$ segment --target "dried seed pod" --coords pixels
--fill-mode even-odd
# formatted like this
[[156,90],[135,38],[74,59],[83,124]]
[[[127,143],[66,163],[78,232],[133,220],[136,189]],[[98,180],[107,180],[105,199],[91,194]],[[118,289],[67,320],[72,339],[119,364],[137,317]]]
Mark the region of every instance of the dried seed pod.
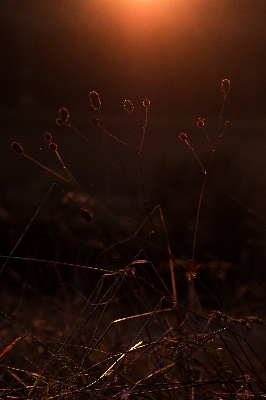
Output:
[[87,222],[92,222],[93,218],[91,214],[90,215],[89,211],[83,208],[81,208],[80,211],[80,216]]
[[52,140],[52,134],[50,132],[46,132],[44,135],[44,140],[49,142],[50,141]]
[[64,122],[61,118],[57,118],[59,119],[56,119],[56,124],[59,125],[63,125],[64,123]]
[[223,79],[221,83],[221,89],[224,94],[228,93],[230,89],[230,80],[228,79]]
[[61,121],[66,122],[69,118],[70,115],[67,109],[66,108],[62,108],[59,110],[60,116]]
[[147,108],[148,107],[150,106],[150,100],[146,98],[145,98],[143,102],[143,106]]
[[101,101],[99,95],[96,91],[92,91],[89,93],[90,101],[91,105],[94,110],[96,110],[100,109],[101,105]]
[[23,154],[24,151],[22,146],[20,144],[16,142],[12,142],[11,144],[12,150],[19,154]]
[[179,134],[179,139],[182,140],[187,140],[188,137],[187,134],[182,132],[182,133]]
[[201,118],[199,118],[197,122],[197,127],[199,128],[203,128],[205,124],[205,120]]
[[97,117],[93,117],[93,119],[92,117],[90,121],[91,123],[91,124],[95,126],[98,125],[99,125],[99,119]]
[[124,107],[126,111],[130,114],[133,112],[134,108],[134,107],[133,103],[129,100],[124,100]]
[[49,146],[50,150],[55,151],[57,151],[58,147],[56,143],[52,142],[49,144]]

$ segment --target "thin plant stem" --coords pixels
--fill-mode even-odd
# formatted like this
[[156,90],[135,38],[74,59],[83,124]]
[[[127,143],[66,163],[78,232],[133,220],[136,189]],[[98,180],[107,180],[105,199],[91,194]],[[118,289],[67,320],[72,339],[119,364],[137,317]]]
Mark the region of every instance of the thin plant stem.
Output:
[[51,173],[57,177],[63,180],[68,183],[73,184],[79,188],[81,187],[75,182],[75,184],[71,179],[71,181],[63,177],[63,176],[49,168],[44,165],[30,156],[25,153],[23,153],[24,156],[35,163],[36,164],[47,171]]
[[[145,204],[146,202],[146,200],[144,186],[142,169],[140,151],[141,153],[141,149],[144,139],[144,132],[146,131],[143,131],[142,139],[141,143],[141,147],[139,149],[138,147],[137,132],[135,122],[133,117],[133,113],[130,113],[133,129],[134,130],[135,142],[136,149],[138,160],[139,173],[140,177],[142,192],[142,200]],[[145,126],[147,122],[147,111],[146,113],[146,117]]]
[[55,150],[55,153],[64,170],[65,170],[68,177],[71,182],[78,187],[79,187],[79,185],[67,167],[63,161],[58,151],[59,150]]
[[195,225],[194,236],[193,240],[192,253],[192,263],[194,262],[195,258],[195,250],[197,238],[199,222],[199,218],[200,214],[202,201],[205,187],[207,174],[207,171],[204,171],[204,176],[200,194],[197,210],[196,220]]
[[203,172],[205,172],[205,170],[197,154],[194,149],[189,143],[187,139],[184,140],[186,144],[192,152],[196,158],[200,165]]
[[212,144],[209,136],[203,126],[202,129],[207,139],[211,149],[213,152],[213,145]]
[[221,137],[219,135],[219,134],[222,120],[224,111],[224,109],[227,96],[225,91],[224,93],[223,102],[222,104],[219,120],[217,132],[217,138]]
[[78,129],[71,123],[69,121],[68,126],[68,127],[72,128],[75,133],[80,136],[83,140],[87,142],[95,149],[105,157],[109,162],[113,164],[116,168],[121,169],[121,167],[119,166],[113,161],[108,157],[104,155],[103,154],[102,150],[101,150],[95,145],[91,142],[92,141],[80,133]]
[[144,125],[142,129],[142,134],[141,143],[139,149],[139,155],[141,152],[144,141],[146,130],[148,119],[148,107],[144,107],[146,108],[145,117],[145,121]]
[[104,127],[99,124],[99,126],[107,136],[108,136],[112,139],[115,140],[124,145],[129,147],[131,146],[127,143],[118,138],[114,135],[113,135],[107,131]]
[[46,200],[49,196],[52,190],[56,184],[52,184],[50,188],[41,202],[38,207],[27,226],[26,227],[15,245],[9,255],[9,256],[4,263],[0,270],[0,275],[1,275],[5,267],[10,259],[13,255],[18,246],[22,240],[35,219]]
[[169,260],[169,265],[171,278],[172,290],[173,297],[175,302],[177,302],[178,301],[176,287],[175,275],[173,258],[169,241],[167,230],[165,224],[163,213],[161,207],[159,206],[160,217],[162,222],[163,227],[165,234],[167,242],[167,249]]
[[120,162],[121,166],[122,169],[126,176],[129,180],[132,185],[136,191],[138,195],[142,201],[143,202],[145,202],[144,197],[143,199],[142,195],[134,182],[126,170],[123,163],[121,158],[116,147],[115,143],[112,141],[113,146],[115,150],[117,156]]
[[[195,250],[197,238],[198,231],[199,219],[201,208],[204,191],[205,189],[207,173],[210,168],[212,164],[214,155],[217,149],[218,144],[219,140],[225,132],[226,127],[220,135],[220,129],[223,116],[224,112],[225,104],[227,96],[227,92],[223,86],[224,79],[222,82],[222,90],[224,94],[223,99],[222,105],[219,117],[217,132],[216,141],[214,146],[212,146],[210,139],[207,133],[204,131],[208,141],[211,147],[211,154],[209,162],[207,167],[205,170],[199,158],[194,150],[190,145],[186,138],[184,141],[193,153],[198,161],[204,173],[204,177],[199,198],[196,217],[194,235],[192,249],[192,264],[195,259]],[[229,89],[230,87],[230,80],[229,83]]]

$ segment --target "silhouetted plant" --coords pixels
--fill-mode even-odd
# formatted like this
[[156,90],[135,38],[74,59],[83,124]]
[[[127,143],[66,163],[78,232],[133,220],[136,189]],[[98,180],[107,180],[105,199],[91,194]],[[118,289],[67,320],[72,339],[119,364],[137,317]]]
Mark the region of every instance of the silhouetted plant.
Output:
[[[210,148],[210,155],[205,167],[190,143],[189,135],[183,132],[178,135],[194,155],[203,173],[203,181],[198,203],[191,260],[176,260],[173,256],[161,206],[150,207],[147,200],[142,169],[142,154],[151,102],[147,98],[141,103],[145,110],[145,121],[139,133],[135,119],[135,107],[130,100],[124,100],[124,107],[131,121],[135,144],[128,143],[107,130],[101,110],[102,104],[99,94],[94,90],[89,93],[90,104],[97,115],[90,118],[91,128],[101,132],[111,143],[113,151],[112,157],[107,156],[93,141],[88,134],[84,135],[72,123],[69,112],[65,107],[60,109],[56,124],[69,129],[108,162],[109,167],[124,175],[141,201],[146,216],[140,218],[124,216],[123,212],[83,188],[70,172],[59,153],[58,141],[53,139],[54,133],[44,132],[44,139],[59,161],[64,172],[60,174],[26,154],[22,146],[14,141],[11,145],[13,151],[24,156],[71,187],[71,191],[61,188],[57,183],[53,183],[8,256],[1,256],[5,261],[0,271],[1,275],[9,262],[20,261],[46,270],[49,265],[53,267],[59,280],[64,298],[63,303],[54,295],[52,306],[43,295],[45,304],[37,311],[42,313],[33,317],[32,325],[17,311],[10,313],[0,311],[1,332],[8,332],[0,341],[0,366],[2,373],[0,384],[0,398],[5,399],[176,399],[182,400],[264,398],[266,394],[265,376],[266,370],[265,355],[257,348],[264,348],[265,334],[263,320],[256,316],[237,318],[219,310],[198,312],[183,305],[178,297],[176,273],[187,280],[189,288],[194,288],[193,283],[202,264],[195,260],[195,251],[200,213],[207,178],[219,141],[229,125],[228,120],[222,125],[226,97],[230,89],[230,80],[222,79],[221,88],[224,96],[218,124],[218,129],[214,141],[205,129],[206,123],[205,118],[199,118],[195,124],[204,134]],[[100,251],[92,264],[90,257],[85,264],[70,263],[57,259],[45,259],[14,255],[25,236],[45,206],[47,201],[54,193],[61,198],[62,204],[68,203],[76,211],[70,215],[81,230],[83,240],[92,242]],[[122,238],[115,238],[102,224],[101,216],[109,209],[131,223],[131,233],[125,232]],[[140,247],[147,242],[155,253],[159,249],[166,259],[170,273],[171,291],[149,254]],[[125,166],[120,152],[128,150],[131,158],[137,157],[138,178],[134,179]],[[134,240],[141,245],[132,258],[129,244]],[[69,268],[71,272],[69,281],[64,282],[61,273]],[[99,206],[93,211],[88,199],[92,200]],[[159,230],[155,215],[159,215],[161,230]],[[74,280],[74,271],[78,271],[78,279]],[[61,228],[66,230],[65,221]]]

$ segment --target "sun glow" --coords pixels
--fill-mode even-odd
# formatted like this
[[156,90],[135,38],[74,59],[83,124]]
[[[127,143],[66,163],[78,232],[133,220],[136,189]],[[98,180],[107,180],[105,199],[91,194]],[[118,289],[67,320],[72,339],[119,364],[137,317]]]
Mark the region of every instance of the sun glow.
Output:
[[163,0],[127,0],[131,2],[131,3],[147,5],[148,4],[163,3]]
[[171,19],[171,12],[173,0],[116,0],[113,5],[116,3],[116,7],[112,7],[117,9],[116,17],[115,17],[125,33],[136,37],[140,37],[147,34],[150,34],[155,31],[162,29],[165,24],[169,24]]
[[[139,42],[141,47],[142,41],[154,40],[166,35],[170,37],[172,32],[179,32],[183,35],[187,28],[192,25],[194,10],[190,3],[183,0],[99,0],[91,3],[90,17],[90,23],[94,25],[95,29],[101,31],[103,27],[107,27],[115,26],[114,31],[120,36],[116,36],[116,40],[120,42],[129,41],[128,45]],[[88,0],[84,0],[84,5],[87,4]],[[94,13],[95,18],[91,18]]]

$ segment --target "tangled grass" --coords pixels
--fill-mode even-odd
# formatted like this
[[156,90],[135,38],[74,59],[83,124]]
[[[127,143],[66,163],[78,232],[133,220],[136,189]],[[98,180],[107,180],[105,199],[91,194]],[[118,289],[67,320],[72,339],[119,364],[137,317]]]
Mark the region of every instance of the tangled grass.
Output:
[[[265,332],[264,321],[256,316],[235,317],[221,311],[204,309],[194,287],[203,264],[195,260],[201,206],[208,175],[220,141],[229,126],[228,120],[223,123],[224,109],[231,82],[225,78],[221,85],[223,100],[215,140],[205,131],[205,119],[199,118],[196,125],[204,134],[210,149],[209,159],[204,164],[190,143],[187,133],[181,132],[179,137],[194,155],[204,175],[197,208],[191,259],[177,260],[172,253],[162,208],[157,206],[151,209],[146,196],[142,167],[142,155],[148,121],[149,99],[142,101],[145,112],[144,123],[139,133],[134,116],[134,106],[130,100],[125,100],[124,107],[130,118],[134,135],[131,143],[107,131],[101,109],[102,104],[98,92],[90,91],[90,103],[95,114],[90,121],[93,129],[97,129],[109,140],[111,148],[106,151],[74,126],[67,108],[61,108],[56,123],[66,129],[70,129],[107,163],[108,167],[123,175],[138,197],[145,215],[140,221],[137,213],[125,214],[82,186],[67,166],[60,153],[60,148],[50,132],[43,134],[49,150],[54,153],[62,169],[62,173],[28,155],[21,144],[12,141],[12,149],[55,176],[58,182],[52,184],[9,254],[0,256],[3,262],[0,272],[3,282],[8,282],[8,277],[12,279],[12,286],[2,286],[3,305],[0,314],[1,331],[0,352],[0,398],[5,399],[205,399],[260,399],[266,397],[266,360],[262,350],[265,344]],[[127,168],[122,154],[129,151],[136,161],[137,180]],[[35,234],[34,227],[38,220],[41,225],[51,221],[51,226],[41,239]],[[70,210],[68,222],[61,216],[55,224],[58,213],[57,204],[66,206]],[[87,243],[80,263],[74,250],[82,241]],[[67,243],[63,254],[57,247],[57,236],[64,237]],[[104,221],[111,216],[117,225],[115,231],[110,231]],[[159,252],[162,260],[156,266],[153,260]],[[31,238],[28,247],[24,244],[27,237]],[[182,286],[186,288],[182,299]],[[60,179],[66,187],[59,186]]]

